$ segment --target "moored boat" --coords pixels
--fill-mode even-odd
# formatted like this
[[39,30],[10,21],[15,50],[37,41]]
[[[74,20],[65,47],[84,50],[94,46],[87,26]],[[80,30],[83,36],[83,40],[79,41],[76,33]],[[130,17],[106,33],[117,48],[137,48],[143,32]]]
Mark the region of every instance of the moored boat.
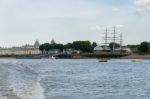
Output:
[[102,58],[104,59],[98,59],[99,62],[108,62],[108,59],[106,58]]
[[142,59],[132,59],[131,62],[142,62]]

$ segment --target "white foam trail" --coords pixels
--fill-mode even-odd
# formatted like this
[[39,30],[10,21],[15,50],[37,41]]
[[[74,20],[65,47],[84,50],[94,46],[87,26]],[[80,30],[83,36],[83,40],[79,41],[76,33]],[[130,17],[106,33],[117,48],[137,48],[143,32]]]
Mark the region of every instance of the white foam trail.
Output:
[[26,66],[23,66],[23,64],[17,64],[16,62],[13,62],[9,63],[0,63],[0,99],[45,99],[44,94],[44,90],[41,86],[38,79],[38,74],[37,74],[32,70]]
[[21,91],[20,89],[20,91],[16,89],[14,91],[19,98],[20,96],[20,99],[45,99],[44,94],[43,96],[44,91],[42,87],[41,87],[39,83],[36,83],[38,84],[34,84],[33,86],[29,86],[31,87],[27,86],[30,87],[27,89],[29,90],[23,90]]

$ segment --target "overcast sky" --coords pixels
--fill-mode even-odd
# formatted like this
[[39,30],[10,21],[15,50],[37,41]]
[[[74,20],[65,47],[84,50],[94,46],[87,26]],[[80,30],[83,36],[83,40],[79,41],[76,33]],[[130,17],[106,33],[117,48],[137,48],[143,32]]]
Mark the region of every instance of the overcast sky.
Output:
[[136,44],[142,41],[149,41],[150,35],[150,0],[0,0],[0,46],[19,46],[25,44],[32,44],[37,38],[41,43],[45,42],[49,42],[53,37],[57,43],[64,43],[71,42],[75,40],[86,40],[95,41],[98,43],[102,43],[102,36],[104,31],[103,29],[107,26],[111,33],[112,29],[111,26],[117,26],[117,33],[123,33],[124,40],[124,44],[130,43],[132,44]]

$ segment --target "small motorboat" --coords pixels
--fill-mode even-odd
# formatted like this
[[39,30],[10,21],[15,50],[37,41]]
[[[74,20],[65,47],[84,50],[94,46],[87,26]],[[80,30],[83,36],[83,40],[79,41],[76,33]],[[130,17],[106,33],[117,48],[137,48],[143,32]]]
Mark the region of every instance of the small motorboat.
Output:
[[142,59],[132,59],[131,62],[142,62]]
[[104,59],[100,59],[97,61],[102,62],[108,62],[108,59],[106,58],[102,58]]

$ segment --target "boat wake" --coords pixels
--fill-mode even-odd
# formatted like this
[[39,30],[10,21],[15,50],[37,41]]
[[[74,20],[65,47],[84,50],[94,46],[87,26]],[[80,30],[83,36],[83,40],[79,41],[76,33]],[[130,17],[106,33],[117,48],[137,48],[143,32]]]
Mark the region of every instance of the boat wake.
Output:
[[44,94],[44,90],[40,84],[39,82],[38,75],[37,73],[32,70],[32,69],[26,66],[24,65],[26,64],[15,62],[11,62],[7,63],[0,63],[0,99],[45,99]]

